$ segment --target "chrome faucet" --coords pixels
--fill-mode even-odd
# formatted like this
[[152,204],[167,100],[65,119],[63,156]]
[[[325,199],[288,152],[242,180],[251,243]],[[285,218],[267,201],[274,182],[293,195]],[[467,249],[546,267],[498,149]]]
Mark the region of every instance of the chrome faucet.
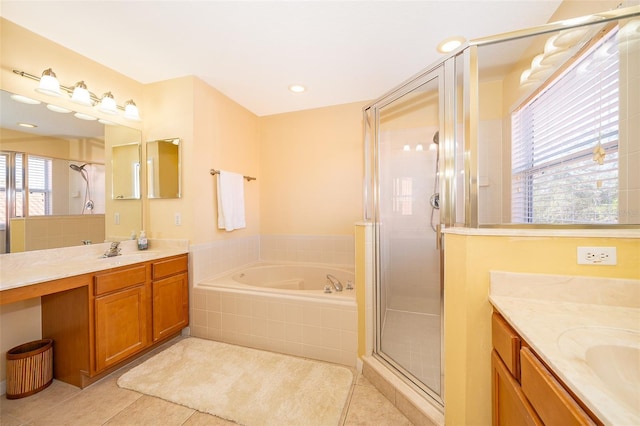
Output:
[[343,290],[343,286],[341,282],[334,276],[330,274],[327,274],[326,277],[328,281],[332,284],[335,290],[335,291],[339,292]]
[[119,255],[121,250],[119,246],[120,242],[112,242],[110,248],[104,253],[103,257],[114,257]]

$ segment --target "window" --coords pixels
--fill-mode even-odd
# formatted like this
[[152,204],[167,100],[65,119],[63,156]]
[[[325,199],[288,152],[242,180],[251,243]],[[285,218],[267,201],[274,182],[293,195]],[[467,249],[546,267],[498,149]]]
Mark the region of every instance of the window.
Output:
[[52,211],[52,160],[40,157],[28,156],[28,187],[29,191],[28,206],[28,216],[50,215]]
[[512,221],[516,223],[555,223],[559,224],[586,223],[618,223],[618,137],[619,59],[614,29],[587,50],[552,82],[512,114]]
[[402,178],[393,178],[393,212],[396,212],[403,216],[412,215],[413,197],[413,179],[409,177]]

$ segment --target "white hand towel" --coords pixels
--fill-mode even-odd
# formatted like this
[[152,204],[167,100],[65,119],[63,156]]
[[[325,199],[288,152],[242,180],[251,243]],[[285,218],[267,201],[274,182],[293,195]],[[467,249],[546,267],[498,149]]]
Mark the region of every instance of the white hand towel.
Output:
[[217,183],[218,213],[218,228],[228,231],[246,227],[245,219],[244,196],[244,187],[243,176],[239,174],[230,172],[220,171],[218,176]]

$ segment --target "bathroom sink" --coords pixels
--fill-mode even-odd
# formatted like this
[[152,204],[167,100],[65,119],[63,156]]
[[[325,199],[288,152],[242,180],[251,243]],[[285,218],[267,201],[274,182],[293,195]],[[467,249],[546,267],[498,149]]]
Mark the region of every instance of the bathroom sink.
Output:
[[558,345],[562,353],[584,365],[601,383],[602,387],[633,412],[639,413],[640,389],[638,385],[640,381],[640,331],[611,327],[587,326],[569,329],[563,332],[558,339]]
[[598,345],[589,347],[586,351],[585,357],[586,363],[599,379],[605,384],[609,391],[616,395],[619,399],[633,409],[638,410],[638,405],[640,401],[640,353],[640,347],[613,345],[608,345]]

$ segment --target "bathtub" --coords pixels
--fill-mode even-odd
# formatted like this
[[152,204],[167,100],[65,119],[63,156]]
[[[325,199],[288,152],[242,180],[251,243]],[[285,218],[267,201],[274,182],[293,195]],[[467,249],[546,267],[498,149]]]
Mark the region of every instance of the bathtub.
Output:
[[[263,263],[256,263],[245,267],[221,277],[205,280],[198,284],[202,287],[215,287],[234,288],[240,290],[260,292],[268,292],[296,297],[306,297],[347,301],[355,299],[355,290],[348,290],[347,286],[353,286],[354,278],[354,273],[350,270],[328,265],[309,264]],[[343,284],[343,292],[338,292],[331,286],[331,293],[325,293],[325,287],[328,283],[326,274],[331,274]]]
[[[223,275],[195,282],[192,293],[191,335],[251,347],[348,365],[355,366],[357,357],[357,310],[354,290],[347,290],[348,283],[354,283],[354,273],[349,269],[331,265],[272,263],[255,263]],[[340,280],[344,287],[343,292],[324,293],[328,273]]]

